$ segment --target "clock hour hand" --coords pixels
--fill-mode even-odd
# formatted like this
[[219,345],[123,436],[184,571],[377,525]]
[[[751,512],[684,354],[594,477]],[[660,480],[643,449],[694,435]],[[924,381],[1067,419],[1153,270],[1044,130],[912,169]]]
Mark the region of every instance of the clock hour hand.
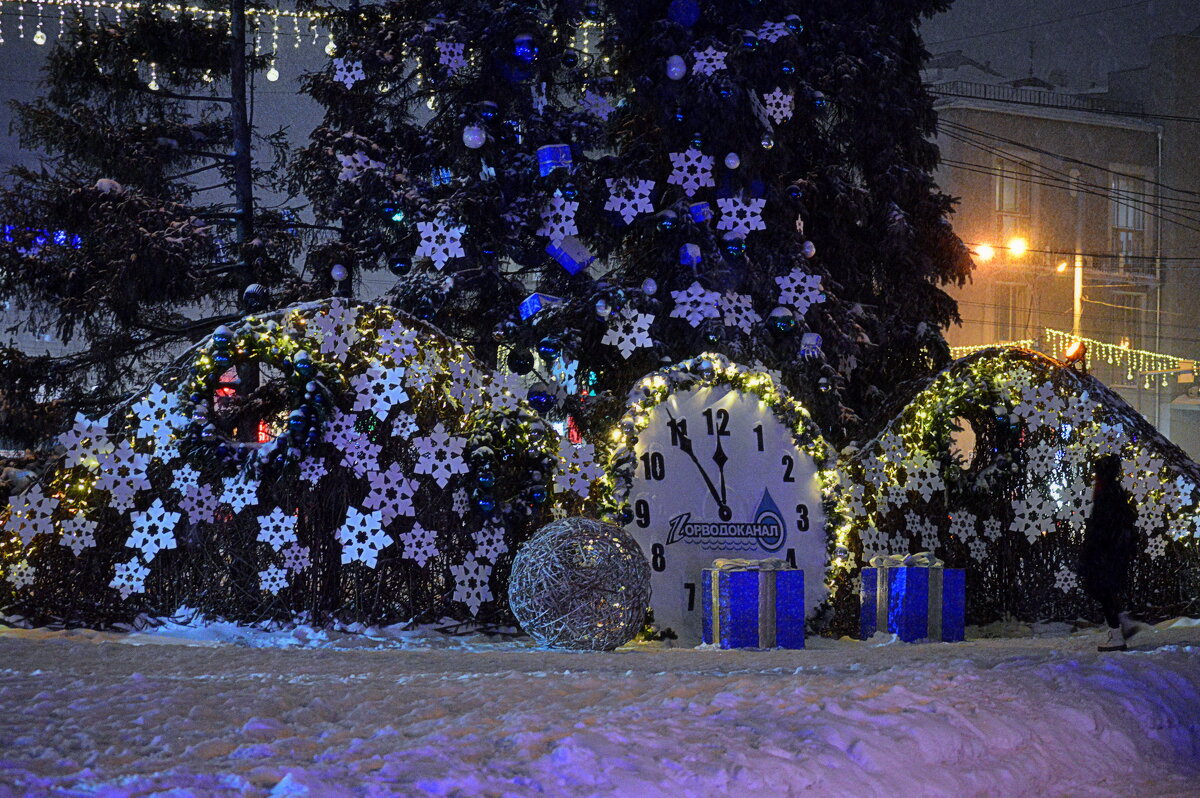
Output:
[[716,486],[699,461],[694,451],[691,440],[683,431],[672,414],[667,410],[667,414],[674,426],[678,441],[677,446],[688,455],[696,466],[704,480],[711,494],[721,508],[726,507],[723,495],[719,493]]
[[723,449],[721,439],[718,435],[717,442],[717,446],[712,459],[718,466],[720,478],[720,491],[721,497],[720,501],[723,506],[727,503],[727,493],[726,480],[724,472],[724,466],[728,461],[729,458]]

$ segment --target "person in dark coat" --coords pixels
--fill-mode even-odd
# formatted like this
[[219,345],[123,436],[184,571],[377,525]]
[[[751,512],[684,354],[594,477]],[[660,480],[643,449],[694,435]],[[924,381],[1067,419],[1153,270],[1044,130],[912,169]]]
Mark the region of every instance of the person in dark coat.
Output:
[[1108,640],[1098,647],[1100,651],[1127,651],[1127,637],[1136,632],[1136,626],[1122,610],[1128,583],[1130,566],[1136,552],[1135,511],[1121,483],[1121,459],[1113,453],[1099,457],[1095,465],[1094,500],[1091,513],[1086,522],[1083,544],[1080,555],[1080,574],[1086,593],[1100,604],[1109,630]]

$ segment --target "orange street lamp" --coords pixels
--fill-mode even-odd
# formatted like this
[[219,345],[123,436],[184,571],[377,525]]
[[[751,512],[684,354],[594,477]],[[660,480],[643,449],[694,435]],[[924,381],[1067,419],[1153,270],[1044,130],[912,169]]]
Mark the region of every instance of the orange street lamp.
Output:
[[975,247],[974,253],[980,262],[988,262],[994,257],[995,251],[993,247],[987,244],[980,244]]
[[1028,246],[1028,242],[1023,237],[1014,237],[1008,243],[1008,249],[1010,254],[1014,257],[1020,258],[1027,252]]

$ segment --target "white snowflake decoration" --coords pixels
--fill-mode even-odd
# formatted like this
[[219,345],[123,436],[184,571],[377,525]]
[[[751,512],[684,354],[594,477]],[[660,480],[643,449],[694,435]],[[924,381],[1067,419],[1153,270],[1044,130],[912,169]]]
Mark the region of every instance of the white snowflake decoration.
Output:
[[403,538],[404,558],[415,561],[418,566],[423,568],[430,559],[440,554],[436,541],[438,533],[433,530],[427,530],[419,522],[414,524],[412,530]]
[[477,615],[482,604],[492,598],[489,582],[492,566],[479,561],[473,554],[467,556],[466,560],[461,564],[451,566],[451,570],[454,576],[456,584],[454,600],[465,603],[473,616]]
[[694,196],[699,189],[716,186],[713,176],[714,157],[704,154],[696,148],[690,148],[686,151],[669,153],[673,171],[668,180],[669,184],[680,186],[688,197]]
[[328,469],[323,458],[315,455],[309,455],[299,462],[299,474],[302,481],[310,485],[315,485],[323,477],[328,473]]
[[760,198],[742,198],[726,197],[717,199],[717,204],[723,214],[717,224],[717,229],[731,232],[740,237],[744,238],[754,231],[765,230],[766,226],[761,216],[766,204],[766,199]]
[[453,475],[467,473],[467,465],[462,455],[467,442],[465,438],[452,436],[445,431],[443,424],[439,422],[429,435],[415,439],[414,444],[420,457],[414,469],[416,473],[432,477],[440,487],[445,487]]
[[144,583],[149,574],[149,569],[135,557],[128,562],[115,564],[114,577],[109,583],[110,587],[118,590],[123,600],[135,593],[143,593],[145,588]]
[[220,503],[229,505],[231,509],[235,514],[240,512],[247,507],[257,503],[258,481],[238,475],[227,478],[223,481],[223,489],[220,499]]
[[904,506],[908,500],[908,492],[904,486],[896,484],[889,484],[884,486],[878,497],[877,502],[880,512],[886,512],[886,508],[891,507],[898,508]]
[[10,530],[15,531],[22,541],[22,545],[27,547],[36,536],[43,534],[50,535],[55,533],[51,515],[58,503],[56,499],[45,495],[40,484],[35,483],[26,492],[10,499],[11,509],[7,525]]
[[603,121],[607,121],[611,115],[615,112],[615,108],[609,99],[603,95],[595,93],[591,91],[586,91],[580,105],[583,110],[597,117]]
[[753,326],[760,318],[753,308],[750,296],[741,294],[731,291],[726,291],[721,297],[721,312],[725,326],[739,328],[743,333],[750,334]]
[[351,436],[342,450],[342,463],[358,477],[363,478],[379,470],[378,460],[382,450],[382,446],[371,441],[367,435],[360,433],[356,433]]
[[701,75],[710,76],[726,69],[726,62],[727,52],[718,50],[711,45],[702,50],[697,50],[693,52],[694,61],[693,72]]
[[358,308],[336,297],[330,304],[326,312],[312,316],[310,325],[320,336],[320,352],[334,357],[339,361],[344,361],[351,348],[359,336],[356,325],[359,312]]
[[988,550],[988,545],[987,540],[981,537],[977,537],[971,539],[967,544],[969,550],[972,558],[978,562],[983,562],[986,558]]
[[94,535],[97,527],[97,522],[88,519],[80,512],[62,522],[61,527],[62,534],[59,540],[60,544],[71,549],[75,556],[79,556],[85,549],[95,547],[96,543]]
[[388,327],[379,331],[376,349],[380,358],[390,359],[394,363],[398,365],[417,356],[419,351],[416,342],[418,333],[396,320]]
[[404,439],[409,439],[415,432],[419,431],[419,426],[414,416],[408,413],[400,413],[394,421],[392,427],[393,434]]
[[334,407],[326,422],[324,432],[325,441],[336,448],[344,450],[359,434],[355,428],[357,417],[355,413],[345,413]]
[[465,56],[465,44],[457,42],[440,41],[435,43],[439,56],[439,64],[445,66],[449,75],[453,75],[467,66],[467,60]]
[[146,471],[150,457],[142,453],[134,451],[127,440],[121,440],[112,451],[101,456],[96,488],[110,492],[110,506],[119,511],[126,511],[132,508],[135,494],[151,486]]
[[718,292],[708,290],[702,287],[698,281],[694,281],[687,289],[670,292],[675,304],[670,316],[686,320],[693,327],[698,327],[704,320],[720,318],[720,310],[721,296]]
[[1047,382],[1038,385],[1025,385],[1020,389],[1021,400],[1013,411],[1021,417],[1032,432],[1042,426],[1057,427],[1059,414],[1065,409],[1065,401],[1056,394],[1051,383]]
[[372,569],[376,567],[379,553],[393,542],[391,537],[384,532],[382,519],[379,512],[365,513],[351,505],[347,510],[346,520],[336,533],[336,538],[342,545],[341,562],[345,564],[357,561]]
[[591,484],[603,474],[603,470],[595,463],[595,448],[590,444],[573,445],[565,435],[559,441],[558,457],[560,466],[554,478],[554,488],[556,492],[571,492],[582,498],[588,498]]
[[284,548],[281,554],[284,566],[289,572],[296,573],[309,567],[310,563],[310,553],[308,548],[297,542],[293,542]]
[[341,166],[341,170],[338,176],[339,181],[355,181],[368,171],[381,171],[385,168],[383,163],[372,159],[363,151],[358,151],[352,154],[339,154],[337,158]]
[[475,556],[489,559],[494,564],[498,557],[510,549],[505,540],[505,530],[504,526],[489,520],[474,537],[476,542]]
[[620,178],[608,178],[606,181],[610,194],[605,206],[605,210],[616,212],[620,215],[626,224],[630,224],[639,214],[654,213],[654,207],[650,197],[655,185],[655,181],[647,180]]
[[261,589],[274,595],[278,595],[279,591],[285,589],[289,583],[289,571],[276,565],[272,565],[264,570],[259,572],[260,584]]
[[150,507],[144,511],[136,512],[131,515],[133,532],[126,545],[140,550],[143,554],[146,562],[153,560],[159,551],[176,548],[175,530],[179,523],[182,514],[167,510],[160,499],[156,498]]
[[757,36],[763,41],[769,43],[774,43],[788,35],[789,31],[786,24],[782,22],[765,21],[757,32]]
[[434,220],[416,222],[421,239],[415,254],[419,257],[426,257],[432,260],[437,269],[441,270],[450,259],[466,257],[461,240],[466,231],[465,227],[451,224],[445,219],[440,217]]
[[540,213],[544,225],[536,233],[547,238],[552,242],[559,245],[567,237],[577,235],[579,231],[575,221],[575,216],[579,207],[579,203],[565,199],[557,189]]
[[610,316],[608,329],[601,343],[616,347],[625,359],[629,358],[636,349],[653,347],[653,341],[648,333],[655,319],[652,315],[642,313],[631,307],[627,307]]
[[6,575],[6,579],[15,589],[19,589],[30,586],[33,584],[36,573],[34,566],[24,560],[13,563],[9,568]]
[[461,407],[464,414],[470,413],[475,407],[484,401],[484,380],[482,372],[474,366],[469,357],[464,351],[458,359],[448,364],[448,368],[450,379],[448,390],[450,395]]
[[918,545],[921,550],[933,552],[939,545],[938,530],[933,521],[910,511],[905,515],[907,532],[911,535],[915,533],[919,536]]
[[793,307],[799,315],[804,316],[811,305],[825,302],[825,296],[821,288],[822,277],[818,275],[812,275],[796,267],[786,275],[775,278],[775,282],[780,286],[779,304]]
[[364,371],[352,377],[350,384],[355,393],[355,402],[352,408],[352,412],[370,411],[381,421],[385,421],[393,408],[408,401],[410,397],[405,390],[403,380],[406,371],[404,367],[383,368],[381,363],[374,362]]
[[977,520],[974,514],[964,511],[953,513],[949,529],[950,534],[954,536],[959,540],[965,542],[975,538]]
[[1053,508],[1040,495],[1030,495],[1014,500],[1012,504],[1014,515],[1014,529],[1025,536],[1028,542],[1033,543],[1053,528]]
[[175,470],[172,482],[172,488],[183,494],[194,488],[199,484],[200,474],[194,467],[189,464],[183,464]]
[[63,462],[64,467],[69,468],[82,466],[92,469],[98,466],[98,457],[112,451],[113,445],[106,432],[107,418],[95,421],[88,418],[81,413],[77,413],[72,427],[60,436],[58,440],[66,449]]
[[1064,593],[1069,593],[1078,586],[1078,577],[1076,573],[1063,565],[1057,572],[1055,578],[1055,587]]
[[269,514],[258,517],[259,531],[256,540],[269,544],[276,552],[281,551],[286,544],[297,542],[296,529],[298,519],[297,515],[287,512],[281,508],[275,506]]
[[994,541],[999,539],[1002,533],[1002,526],[1000,520],[995,518],[984,520],[982,527],[984,537],[988,540]]
[[777,124],[785,123],[794,116],[795,99],[793,94],[785,92],[779,88],[762,96],[764,106],[771,120]]
[[935,463],[922,453],[904,464],[907,477],[906,488],[920,494],[925,501],[929,501],[935,492],[944,489],[944,485]]
[[399,464],[391,463],[386,471],[367,474],[367,478],[370,488],[363,502],[365,508],[379,512],[385,525],[390,523],[396,518],[402,516],[413,516],[416,512],[412,502],[417,485],[405,475]]
[[334,80],[343,84],[347,88],[351,88],[358,82],[365,78],[365,73],[360,62],[342,58],[336,58],[332,60],[334,69],[333,76]]
[[186,516],[191,524],[214,521],[220,503],[217,496],[209,485],[201,483],[184,492],[179,502],[180,509]]
[[454,492],[452,502],[452,511],[460,517],[465,517],[469,511],[469,498],[467,492],[464,488],[460,488]]
[[867,514],[865,501],[866,489],[864,485],[855,483],[850,485],[843,493],[843,499],[847,510],[853,517],[861,517]]
[[137,437],[153,439],[159,451],[170,446],[173,431],[185,427],[188,419],[176,409],[177,400],[176,396],[165,391],[161,385],[154,383],[140,399],[131,406],[131,411],[138,417]]

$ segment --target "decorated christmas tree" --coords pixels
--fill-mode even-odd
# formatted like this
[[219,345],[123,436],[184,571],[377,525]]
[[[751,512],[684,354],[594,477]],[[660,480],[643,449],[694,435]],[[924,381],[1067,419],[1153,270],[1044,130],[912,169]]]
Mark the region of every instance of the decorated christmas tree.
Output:
[[940,331],[957,316],[940,284],[965,280],[970,257],[947,223],[952,202],[932,184],[934,113],[918,77],[925,53],[915,28],[921,16],[943,9],[942,1],[875,4],[748,2],[446,2],[432,15],[427,4],[403,0],[343,15],[335,35],[339,57],[308,86],[327,113],[302,159],[299,175],[321,218],[344,229],[329,258],[362,271],[387,268],[397,275],[393,301],[471,345],[482,359],[535,377],[529,390],[536,407],[570,414],[587,432],[615,417],[605,395],[623,397],[640,376],[708,350],[778,373],[836,443],[850,441],[882,423],[905,383],[927,375],[949,359]]

